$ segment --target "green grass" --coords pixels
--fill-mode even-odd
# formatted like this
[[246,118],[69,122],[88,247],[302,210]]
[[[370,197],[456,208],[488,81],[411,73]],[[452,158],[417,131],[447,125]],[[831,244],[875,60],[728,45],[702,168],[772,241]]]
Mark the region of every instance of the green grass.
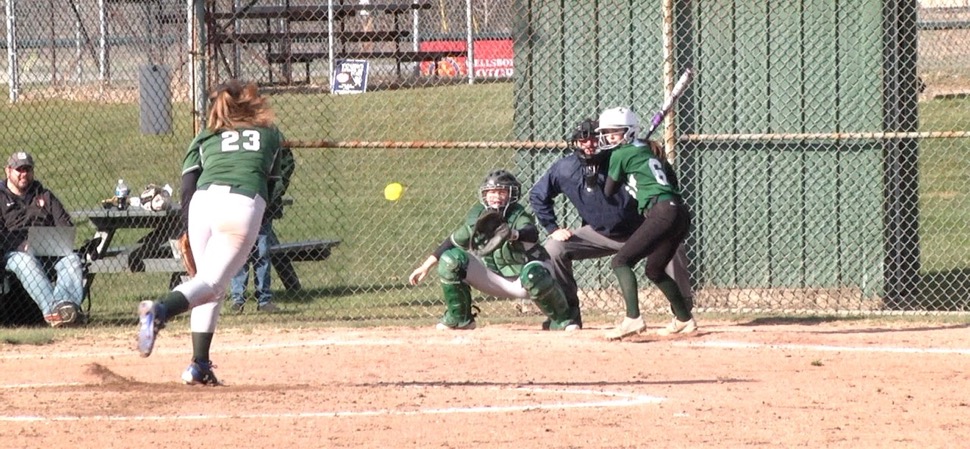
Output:
[[9,328],[11,329],[0,328],[0,342],[9,345],[19,345],[42,346],[51,344],[59,340],[65,339],[74,336],[65,334],[51,328],[32,329],[28,328]]
[[[923,269],[926,273],[952,270],[966,270],[970,265],[970,186],[967,175],[970,171],[970,139],[927,139],[920,143],[920,232]],[[965,126],[970,99],[938,100],[921,104],[921,131],[947,131],[958,130]]]
[[[297,149],[298,168],[288,193],[296,202],[275,225],[284,241],[336,237],[343,241],[327,262],[297,264],[305,290],[294,294],[279,292],[277,300],[294,313],[279,315],[285,320],[352,319],[356,320],[431,317],[440,315],[436,278],[418,287],[407,286],[407,275],[459,222],[465,210],[476,200],[477,185],[487,169],[513,164],[513,150],[460,150],[439,148],[416,150],[390,149]],[[68,102],[46,102],[0,106],[0,123],[21,123],[19,129],[0,130],[0,148],[25,148],[38,158],[38,176],[72,209],[97,207],[99,201],[111,195],[116,179],[125,178],[135,193],[148,182],[178,184],[181,156],[193,135],[188,105],[176,104],[173,134],[147,137],[138,130],[138,105],[102,105]],[[280,126],[290,140],[433,140],[437,141],[508,140],[512,137],[511,84],[484,84],[377,92],[353,96],[279,94],[272,97]],[[98,274],[92,293],[96,323],[133,323],[133,305],[143,299],[153,299],[166,290],[166,274]],[[402,199],[394,203],[383,200],[383,187],[394,180],[407,187]],[[121,231],[115,244],[133,244],[143,231]],[[79,222],[81,236],[93,235],[93,227]],[[459,118],[444,121],[446,108]]]
[[[496,167],[517,168],[515,150],[436,149],[296,149],[298,167],[289,194],[296,200],[276,226],[284,241],[337,237],[343,241],[328,261],[297,264],[306,289],[301,292],[278,292],[278,300],[287,311],[275,319],[296,325],[335,320],[347,324],[432,321],[441,313],[440,292],[433,275],[418,287],[407,286],[407,276],[459,223],[464,212],[477,198],[477,185],[486,170]],[[125,178],[136,192],[148,182],[178,184],[181,157],[193,134],[189,106],[175,104],[173,134],[149,137],[139,132],[137,104],[100,104],[54,101],[0,105],[0,149],[26,148],[37,156],[39,177],[72,209],[94,207],[111,193],[117,178]],[[512,85],[498,83],[373,92],[362,95],[279,94],[272,97],[281,128],[291,140],[376,140],[513,141]],[[953,274],[965,272],[970,264],[970,206],[967,200],[970,145],[966,139],[939,139],[920,142],[920,232],[923,270],[930,282],[968,289],[970,282]],[[168,277],[163,274],[99,274],[93,288],[94,323],[134,325],[133,304],[142,299],[153,299],[166,291]],[[965,125],[970,99],[935,100],[921,104],[921,130],[956,130]],[[517,319],[509,301],[482,301],[492,320]],[[383,200],[383,186],[396,181],[406,186],[403,198],[395,203]],[[246,326],[262,322],[262,316],[224,316],[225,323]],[[130,244],[141,235],[138,231],[120,234],[118,244]],[[87,223],[78,223],[85,237],[94,232]],[[964,294],[953,290],[947,296]]]

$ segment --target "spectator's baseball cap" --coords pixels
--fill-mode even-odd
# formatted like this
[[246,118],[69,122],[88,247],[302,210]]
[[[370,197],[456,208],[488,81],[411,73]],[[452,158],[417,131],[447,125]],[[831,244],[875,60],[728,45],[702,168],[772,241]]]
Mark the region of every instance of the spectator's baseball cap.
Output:
[[32,157],[28,152],[19,151],[12,154],[9,158],[7,162],[8,167],[16,169],[27,166],[32,167],[34,166],[34,161]]

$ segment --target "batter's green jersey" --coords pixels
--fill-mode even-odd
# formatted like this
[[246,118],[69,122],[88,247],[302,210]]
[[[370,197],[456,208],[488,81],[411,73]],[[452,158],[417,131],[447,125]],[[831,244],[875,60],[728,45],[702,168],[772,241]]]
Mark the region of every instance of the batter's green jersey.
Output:
[[182,170],[182,174],[201,169],[201,174],[197,184],[200,189],[212,184],[228,185],[245,194],[259,195],[269,203],[269,197],[267,180],[274,175],[274,161],[284,139],[282,134],[277,128],[253,127],[247,128],[224,130],[215,133],[207,129],[201,132],[192,142],[184,158]]
[[[520,274],[523,266],[529,261],[543,258],[542,247],[534,243],[518,241],[506,241],[498,249],[482,258],[488,268],[492,271],[506,277],[514,277]],[[474,226],[478,218],[485,212],[486,208],[480,203],[472,207],[466,216],[464,225],[451,234],[451,241],[455,246],[468,249],[471,240]],[[505,217],[510,229],[519,230],[530,224],[535,224],[535,219],[521,204],[515,203],[510,205]]]
[[670,165],[656,156],[652,151],[648,143],[640,141],[623,145],[613,150],[610,160],[608,173],[609,177],[616,181],[624,184],[624,189],[638,201],[638,210],[642,213],[649,203],[650,199],[659,195],[680,195],[680,191],[674,174]]

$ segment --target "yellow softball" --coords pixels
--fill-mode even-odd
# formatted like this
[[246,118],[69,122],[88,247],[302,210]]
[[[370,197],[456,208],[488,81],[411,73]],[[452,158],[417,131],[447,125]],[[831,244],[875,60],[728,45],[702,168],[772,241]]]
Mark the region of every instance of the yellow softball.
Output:
[[387,185],[384,189],[384,197],[389,201],[395,201],[399,200],[402,195],[404,188],[401,183],[394,182]]

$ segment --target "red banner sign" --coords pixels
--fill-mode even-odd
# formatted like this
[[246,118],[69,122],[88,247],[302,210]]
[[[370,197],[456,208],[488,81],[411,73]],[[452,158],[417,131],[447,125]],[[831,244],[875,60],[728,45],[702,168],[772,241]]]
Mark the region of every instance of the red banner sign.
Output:
[[[510,78],[514,75],[513,52],[512,39],[500,39],[496,40],[474,40],[474,74],[476,78]],[[447,57],[437,63],[431,62],[422,62],[420,68],[422,75],[427,76],[452,77],[467,77],[467,70],[466,57]],[[420,43],[420,51],[439,51],[462,50],[466,49],[466,41],[448,40],[446,41],[429,41]]]

